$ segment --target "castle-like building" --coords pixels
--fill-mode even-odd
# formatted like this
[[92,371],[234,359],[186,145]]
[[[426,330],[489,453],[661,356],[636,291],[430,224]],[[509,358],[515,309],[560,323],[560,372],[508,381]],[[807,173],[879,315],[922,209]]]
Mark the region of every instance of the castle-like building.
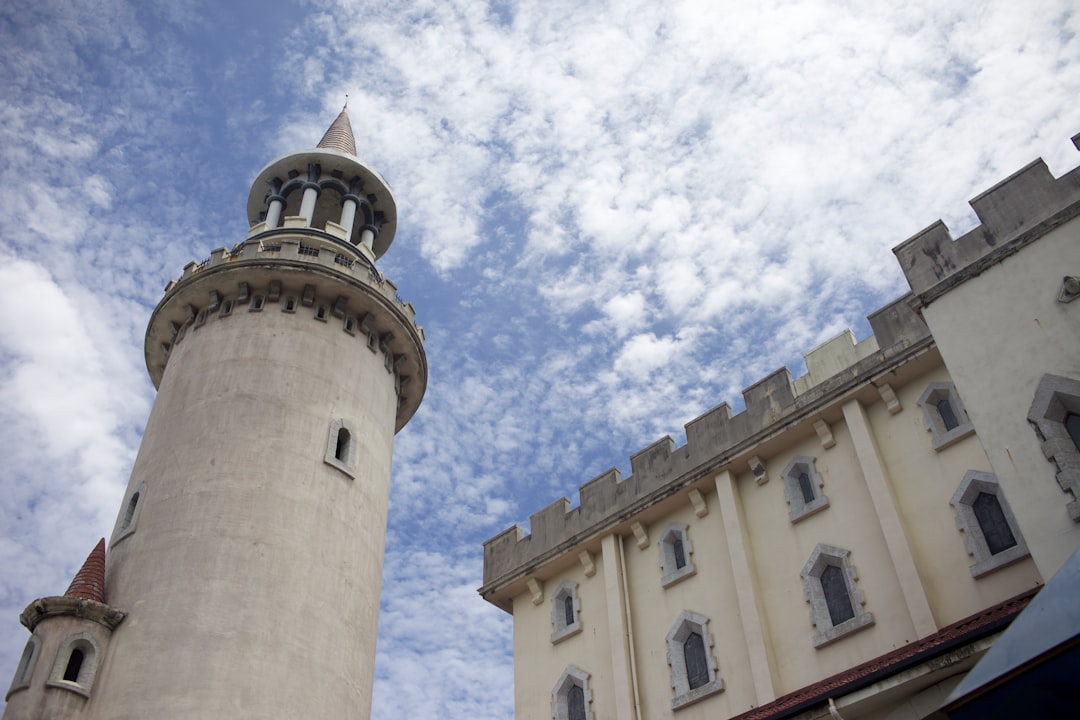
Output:
[[166,720],[170,718],[367,718],[370,712],[393,437],[417,412],[428,376],[422,333],[413,310],[374,265],[393,240],[397,218],[394,198],[385,180],[358,159],[347,113],[343,110],[315,149],[291,153],[269,163],[254,181],[247,207],[250,225],[247,239],[184,268],[183,277],[169,284],[148,325],[145,343],[146,365],[158,392],[106,554],[104,540],[96,547],[64,596],[34,599],[20,617],[31,633],[6,697],[5,720]]
[[874,335],[859,342],[847,331],[805,355],[807,374],[794,378],[783,368],[743,390],[745,409],[735,414],[726,402],[686,424],[685,446],[665,437],[630,458],[630,478],[611,470],[581,486],[576,507],[564,497],[530,516],[530,535],[515,526],[485,542],[483,598],[513,615],[516,717],[524,719],[597,720],[828,718],[835,720],[917,720],[964,705],[948,694],[1080,545],[1080,301],[1080,168],[1054,179],[1040,159],[970,202],[981,224],[955,240],[940,221],[893,249],[912,291],[868,317]]

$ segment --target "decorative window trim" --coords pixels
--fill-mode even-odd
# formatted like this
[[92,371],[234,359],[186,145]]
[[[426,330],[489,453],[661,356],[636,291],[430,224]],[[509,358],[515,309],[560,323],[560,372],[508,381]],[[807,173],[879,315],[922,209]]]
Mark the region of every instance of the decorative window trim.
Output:
[[5,696],[5,703],[17,691],[28,688],[41,650],[42,643],[40,638],[36,635],[32,634],[28,640],[21,656],[11,684]]
[[594,716],[592,710],[592,694],[589,688],[589,682],[590,674],[574,666],[568,666],[561,675],[552,692],[552,720],[569,720],[568,695],[571,689],[576,686],[583,690],[586,720],[593,720]]
[[[940,451],[973,434],[975,430],[964,405],[952,382],[931,382],[917,402],[923,413],[925,426],[932,435],[932,443],[935,450]],[[943,400],[948,401],[958,424],[949,430],[936,405]]]
[[231,299],[227,299],[222,301],[218,315],[219,318],[227,317],[232,314],[234,307],[235,301]]
[[[799,455],[792,459],[785,468],[781,475],[784,481],[784,490],[785,498],[790,505],[789,519],[793,524],[824,509],[829,506],[829,498],[822,492],[823,484],[823,478],[815,468],[816,457]],[[814,498],[807,502],[800,484],[800,477],[803,473],[807,475]]]
[[[717,662],[712,651],[714,641],[708,629],[709,618],[694,612],[684,610],[679,615],[666,637],[667,651],[667,659],[670,669],[670,683],[676,695],[671,702],[671,710],[679,710],[720,692],[724,689],[723,680],[719,677]],[[684,652],[684,644],[691,633],[697,633],[702,637],[709,678],[708,682],[694,689],[690,689]]]
[[1080,452],[1064,425],[1068,413],[1080,414],[1080,380],[1073,379],[1051,374],[1043,374],[1027,416],[1040,442],[1042,451],[1047,460],[1055,466],[1055,478],[1063,492],[1073,497],[1067,505],[1068,514],[1074,522],[1080,522]]
[[[90,635],[85,633],[78,633],[65,639],[59,648],[55,662],[47,682],[47,686],[65,689],[84,697],[89,697],[97,671],[100,654],[96,643]],[[83,652],[83,657],[76,680],[65,680],[64,675],[73,652],[77,650]]]
[[[662,573],[661,585],[665,588],[669,587],[697,573],[692,560],[693,548],[688,536],[688,526],[683,523],[670,523],[661,535],[658,545],[660,556],[660,565]],[[683,567],[677,567],[676,550],[677,543],[681,543],[683,553],[684,563]]]
[[[578,584],[570,581],[565,581],[558,586],[551,599],[551,618],[553,630],[549,640],[554,644],[579,633],[582,629],[580,618],[580,601],[578,595]],[[572,604],[572,614],[573,620],[570,624],[566,622],[566,603],[568,599]]]
[[262,311],[266,300],[264,295],[260,294],[254,294],[252,297],[249,307],[249,312],[260,312]]
[[[826,646],[845,636],[875,624],[872,613],[864,611],[865,598],[863,593],[856,588],[857,571],[850,561],[848,550],[820,543],[815,548],[801,572],[804,588],[804,598],[811,606],[810,619],[816,630],[813,637],[813,647],[818,648]],[[833,625],[824,588],[820,578],[829,565],[840,569],[854,615],[851,619]]]
[[146,489],[145,482],[140,482],[129,496],[125,500],[118,518],[111,542],[110,547],[134,533],[146,498]]
[[[336,419],[330,425],[324,462],[340,470],[351,478],[355,478],[356,470],[356,447],[358,435],[354,426],[350,421],[343,419]],[[348,445],[342,453],[343,457],[339,457],[338,444],[341,430],[348,433]]]
[[[950,501],[956,514],[957,528],[964,533],[965,548],[975,561],[970,568],[973,577],[977,578],[1016,562],[1030,555],[1027,545],[995,475],[969,469]],[[1012,534],[1016,544],[995,554],[991,551],[972,505],[981,492],[994,495]]]

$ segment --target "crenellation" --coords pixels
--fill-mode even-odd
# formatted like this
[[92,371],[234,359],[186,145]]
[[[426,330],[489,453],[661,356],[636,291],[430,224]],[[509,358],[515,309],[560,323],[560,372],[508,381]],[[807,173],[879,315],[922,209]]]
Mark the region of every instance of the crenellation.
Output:
[[[859,379],[869,382],[886,362],[929,340],[929,331],[914,307],[915,299],[909,293],[871,315],[869,324],[878,333],[856,344],[853,334],[848,330],[811,351],[808,366],[812,371],[794,382],[788,367],[781,368],[742,390],[746,409],[734,415],[727,401],[685,424],[687,444],[677,447],[671,436],[665,436],[630,457],[631,475],[624,480],[614,467],[579,487],[579,506],[572,508],[564,497],[530,516],[530,534],[525,536],[517,525],[486,542],[484,585],[505,579],[511,573],[535,565],[546,554],[567,543],[578,542],[599,529],[619,521],[632,507],[678,489],[702,467],[732,459],[756,439],[782,423],[802,416],[823,398],[842,390]],[[769,480],[762,459],[756,459],[762,473],[756,476],[760,485]],[[823,445],[835,444],[828,426],[824,437],[817,431]]]
[[1015,251],[1019,245],[1029,241],[1039,234],[1034,231],[1043,226],[1053,226],[1080,212],[1080,167],[1055,180],[1042,159],[1037,159],[1016,173],[972,199],[969,203],[981,224],[955,240],[945,224],[939,220],[894,248],[894,252],[913,292],[925,302],[931,301],[956,281],[980,272],[985,265]]

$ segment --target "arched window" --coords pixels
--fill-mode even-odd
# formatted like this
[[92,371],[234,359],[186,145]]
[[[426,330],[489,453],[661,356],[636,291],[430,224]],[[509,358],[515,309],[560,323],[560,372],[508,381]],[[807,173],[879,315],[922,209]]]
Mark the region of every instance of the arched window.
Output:
[[1027,557],[1029,553],[1022,535],[1001,488],[994,474],[972,470],[968,471],[950,502],[956,514],[957,527],[963,532],[966,550],[975,562],[970,566],[972,574],[976,578]]
[[145,503],[147,489],[145,482],[140,482],[132,491],[117,520],[110,547],[127,537],[135,532],[138,523],[142,508]]
[[552,604],[551,617],[553,630],[550,639],[552,643],[557,643],[581,631],[580,612],[577,583],[565,581],[558,586],[552,597]]
[[1055,478],[1061,490],[1072,496],[1066,507],[1073,522],[1080,522],[1080,380],[1046,373],[1041,379],[1027,416],[1028,421],[1032,426],[1040,443],[1043,454],[1055,469]]
[[342,418],[332,422],[329,429],[326,451],[324,457],[324,462],[338,469],[350,477],[355,477],[356,469],[356,447],[354,426],[349,421]]
[[682,611],[667,635],[667,658],[671,673],[669,682],[676,693],[670,704],[673,710],[692,704],[723,690],[723,683],[718,674],[717,664],[712,652],[713,640],[708,629],[708,618],[690,611]]
[[932,444],[935,450],[942,450],[975,432],[953,382],[934,382],[929,384],[917,403],[923,410],[925,428],[932,433]]
[[589,673],[573,666],[568,666],[563,672],[552,691],[552,717],[556,720],[593,720],[594,715],[591,708],[592,696],[589,686]]
[[41,642],[37,635],[32,635],[25,646],[9,689],[6,695],[5,700],[17,691],[29,687],[40,650]]
[[790,461],[781,474],[784,484],[784,494],[789,506],[789,520],[794,523],[799,521],[828,507],[829,501],[822,490],[823,479],[816,469],[816,458],[809,456],[797,456]]
[[662,575],[661,584],[666,588],[696,573],[696,570],[690,556],[694,552],[688,536],[688,526],[683,523],[670,523],[661,535],[659,545],[661,571]]
[[46,684],[51,687],[58,687],[86,697],[90,694],[97,671],[99,654],[94,640],[86,633],[79,633],[65,639],[60,646],[57,656],[48,680]]
[[873,614],[863,611],[864,595],[855,585],[857,575],[855,567],[851,564],[848,550],[818,543],[801,573],[804,585],[804,597],[811,607],[810,619],[816,630],[812,640],[815,648],[823,647],[847,635],[874,624]]

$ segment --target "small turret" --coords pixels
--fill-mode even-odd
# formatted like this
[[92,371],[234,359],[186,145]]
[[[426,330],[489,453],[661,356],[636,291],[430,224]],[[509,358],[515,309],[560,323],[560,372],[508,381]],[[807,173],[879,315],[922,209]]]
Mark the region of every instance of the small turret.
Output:
[[126,616],[124,612],[107,604],[105,596],[105,540],[101,539],[81,567],[64,595],[36,599],[20,614],[20,622],[33,633],[24,650],[8,693],[4,720],[44,720],[79,717],[90,696],[113,631]]

